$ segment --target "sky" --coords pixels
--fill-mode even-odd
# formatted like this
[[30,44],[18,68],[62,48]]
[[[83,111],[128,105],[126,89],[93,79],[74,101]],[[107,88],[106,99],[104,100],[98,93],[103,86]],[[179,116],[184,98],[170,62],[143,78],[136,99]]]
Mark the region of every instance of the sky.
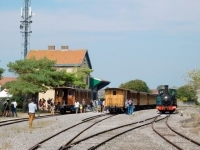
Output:
[[[55,45],[57,49],[61,49],[61,45],[68,45],[70,49],[87,49],[88,51],[93,71],[92,76],[98,78],[112,82],[108,87],[117,87],[121,84],[129,81],[138,79],[144,81],[150,89],[155,89],[160,85],[166,85],[179,87],[185,85],[184,77],[188,71],[200,67],[200,0],[118,0],[31,0],[31,4],[32,10],[35,15],[32,18],[30,45],[30,50],[41,49],[47,49],[49,45]],[[24,0],[0,0],[0,67],[6,69],[6,72],[2,75],[5,77],[11,77],[15,74],[8,72],[7,64],[23,58],[22,51],[22,35],[19,28],[21,19],[20,10],[23,5]]]

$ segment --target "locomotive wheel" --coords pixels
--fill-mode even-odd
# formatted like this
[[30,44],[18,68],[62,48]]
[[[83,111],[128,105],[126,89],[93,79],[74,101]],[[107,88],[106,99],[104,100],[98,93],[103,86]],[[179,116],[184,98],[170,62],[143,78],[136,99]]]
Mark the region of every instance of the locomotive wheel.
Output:
[[171,114],[176,110],[170,110],[169,113]]

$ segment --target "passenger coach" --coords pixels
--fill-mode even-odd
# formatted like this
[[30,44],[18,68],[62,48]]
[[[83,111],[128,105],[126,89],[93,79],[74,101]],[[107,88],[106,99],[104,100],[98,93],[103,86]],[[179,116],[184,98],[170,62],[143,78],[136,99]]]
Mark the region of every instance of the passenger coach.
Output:
[[135,109],[140,109],[155,108],[156,106],[156,98],[157,94],[152,94],[144,92],[137,92],[137,91],[120,88],[108,88],[106,89],[105,90],[105,106],[111,113],[114,112],[120,112],[118,111],[124,112],[125,106],[125,101],[128,99],[132,98],[132,99],[134,103]]
[[87,89],[83,89],[67,87],[58,87],[60,88],[55,88],[55,104],[59,109],[61,114],[67,113],[65,112],[68,111],[72,112],[76,110],[74,108],[75,100],[78,100],[80,104],[81,102],[82,104],[82,100],[85,99],[87,105],[89,105],[91,96],[91,90]]

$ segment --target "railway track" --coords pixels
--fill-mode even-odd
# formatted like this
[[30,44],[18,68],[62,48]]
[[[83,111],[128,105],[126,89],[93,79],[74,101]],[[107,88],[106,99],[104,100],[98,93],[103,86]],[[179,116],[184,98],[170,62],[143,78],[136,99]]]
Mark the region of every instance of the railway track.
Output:
[[89,117],[85,119],[82,120],[82,122],[78,123],[63,130],[43,140],[36,144],[30,148],[28,149],[31,150],[35,150],[42,146],[42,144],[43,144],[49,140],[53,138],[62,133],[63,133],[68,130],[78,126],[79,125],[86,123],[90,121],[101,117],[107,116],[109,116],[105,118],[98,121],[97,121],[85,129],[80,132],[68,141],[66,144],[69,144],[70,143],[81,134],[96,124],[114,116],[116,115],[100,114],[102,115],[92,116],[94,117]]
[[[23,118],[15,119],[8,120],[0,121],[0,127],[3,126],[9,125],[17,123],[24,122],[29,120],[27,115],[27,118]],[[50,117],[61,116],[59,114],[57,115],[53,115],[55,116],[49,115],[42,116],[38,117],[33,118],[35,119],[41,119]]]
[[[161,137],[166,141],[175,147],[180,150],[188,149],[199,150],[200,148],[200,142],[198,142],[187,136],[179,132],[178,132],[171,127],[168,122],[168,120],[170,116],[169,114],[166,119],[165,123],[160,123],[158,127],[155,127],[155,123],[156,122],[152,123],[152,129]],[[164,131],[162,130],[165,129]]]
[[[79,140],[72,143],[67,142],[69,143],[68,144],[59,148],[59,150],[64,150],[69,149],[79,144],[80,143],[81,143],[94,137],[95,137],[95,139],[99,137],[100,135],[105,137],[107,137],[103,139],[107,139],[106,140],[99,143],[95,146],[93,146],[87,149],[92,150],[97,149],[97,148],[113,139],[119,136],[135,129],[141,128],[141,127],[149,125],[154,122],[154,119],[159,116],[161,115],[159,115],[154,117],[153,117],[145,119],[145,120],[134,122],[127,124],[116,127],[106,130],[97,133],[83,138]],[[124,131],[118,131],[118,133],[113,136],[108,136],[108,133],[111,133],[111,131],[117,130],[121,129]],[[162,119],[158,119],[157,121],[164,119],[165,118],[160,118]],[[124,129],[125,128],[127,129]],[[87,144],[88,146],[88,143]]]

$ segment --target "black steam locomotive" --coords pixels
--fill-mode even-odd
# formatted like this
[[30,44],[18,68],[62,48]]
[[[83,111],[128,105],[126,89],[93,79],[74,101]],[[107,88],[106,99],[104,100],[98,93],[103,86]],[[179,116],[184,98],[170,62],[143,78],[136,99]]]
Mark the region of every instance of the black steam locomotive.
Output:
[[165,84],[164,88],[159,89],[158,92],[158,96],[156,98],[156,108],[162,113],[164,113],[168,111],[169,113],[173,113],[176,110],[177,106],[177,90],[175,89],[169,89],[167,84],[166,86]]

